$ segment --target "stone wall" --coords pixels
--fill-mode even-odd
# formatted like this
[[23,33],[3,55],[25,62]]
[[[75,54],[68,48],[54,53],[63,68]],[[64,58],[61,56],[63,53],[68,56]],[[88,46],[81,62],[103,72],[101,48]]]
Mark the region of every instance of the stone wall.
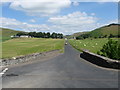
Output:
[[51,51],[42,53],[36,53],[28,55],[15,57],[10,58],[6,59],[1,59],[0,62],[1,67],[2,66],[6,66],[18,64],[30,61],[31,60],[39,60],[42,56],[42,58],[47,56],[48,54],[55,53],[59,52],[59,50],[55,50]]
[[80,58],[81,57],[90,62],[97,65],[104,67],[116,69],[120,69],[120,61],[116,60],[110,59],[106,57],[101,56],[90,52],[86,50],[81,50],[84,52],[80,54]]

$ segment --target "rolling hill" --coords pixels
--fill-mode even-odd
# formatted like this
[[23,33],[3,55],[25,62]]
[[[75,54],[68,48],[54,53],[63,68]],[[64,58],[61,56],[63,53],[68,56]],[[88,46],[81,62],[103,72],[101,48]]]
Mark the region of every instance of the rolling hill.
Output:
[[21,31],[17,31],[10,29],[4,28],[0,28],[0,42],[5,41],[11,39],[10,35],[11,36],[17,34],[18,32],[22,32]]
[[101,27],[89,32],[81,32],[75,33],[71,35],[69,35],[70,38],[75,37],[80,37],[84,35],[88,35],[92,37],[101,37],[106,35],[107,38],[110,34],[118,36],[116,35],[120,35],[119,30],[118,32],[118,28],[120,28],[120,24],[110,24],[102,27]]
[[89,33],[90,35],[90,36],[94,37],[105,36],[106,34],[107,38],[110,34],[114,35],[118,35],[118,28],[120,28],[120,24],[109,24],[111,25],[104,26],[94,30]]
[[75,33],[71,35],[67,35],[64,37],[69,39],[70,38],[81,36],[79,35],[90,33],[88,32],[79,32]]

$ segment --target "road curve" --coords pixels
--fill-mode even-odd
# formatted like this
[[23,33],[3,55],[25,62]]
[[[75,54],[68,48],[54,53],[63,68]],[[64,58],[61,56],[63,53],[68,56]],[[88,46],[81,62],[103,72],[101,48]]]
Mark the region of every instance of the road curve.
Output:
[[[88,62],[81,58],[80,57],[80,52],[71,47],[69,44],[65,46],[65,53],[54,58],[53,59],[41,62],[34,63],[27,65],[10,68],[3,76],[2,80],[2,84],[3,88],[118,88],[118,71],[100,68]],[[12,76],[8,76],[11,74],[13,74]]]

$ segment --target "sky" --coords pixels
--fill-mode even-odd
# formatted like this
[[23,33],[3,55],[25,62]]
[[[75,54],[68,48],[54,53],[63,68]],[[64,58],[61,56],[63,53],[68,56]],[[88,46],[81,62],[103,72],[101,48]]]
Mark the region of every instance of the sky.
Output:
[[37,32],[51,32],[62,33],[65,35],[73,34],[74,33],[79,32],[90,31],[103,26],[106,25],[113,23],[118,23],[118,2],[115,0],[96,0],[96,2],[92,2],[89,0],[83,1],[85,2],[78,0],[63,0],[65,1],[59,0],[14,0],[8,1],[6,0],[6,2],[1,2],[0,5],[0,12],[2,12],[2,14],[0,16],[0,27],[6,28],[23,31],[30,32],[36,31]]

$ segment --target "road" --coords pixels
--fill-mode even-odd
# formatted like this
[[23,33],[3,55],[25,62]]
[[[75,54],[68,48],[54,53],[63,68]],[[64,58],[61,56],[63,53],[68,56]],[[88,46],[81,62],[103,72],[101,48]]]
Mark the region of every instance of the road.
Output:
[[[117,88],[118,86],[118,71],[102,68],[94,65],[88,62],[81,58],[80,57],[80,52],[71,47],[69,44],[65,46],[65,53],[54,58],[50,60],[34,63],[22,66],[21,66],[10,68],[9,69],[3,76],[3,80],[2,81],[3,88]],[[14,74],[13,76],[9,76],[10,74]]]

